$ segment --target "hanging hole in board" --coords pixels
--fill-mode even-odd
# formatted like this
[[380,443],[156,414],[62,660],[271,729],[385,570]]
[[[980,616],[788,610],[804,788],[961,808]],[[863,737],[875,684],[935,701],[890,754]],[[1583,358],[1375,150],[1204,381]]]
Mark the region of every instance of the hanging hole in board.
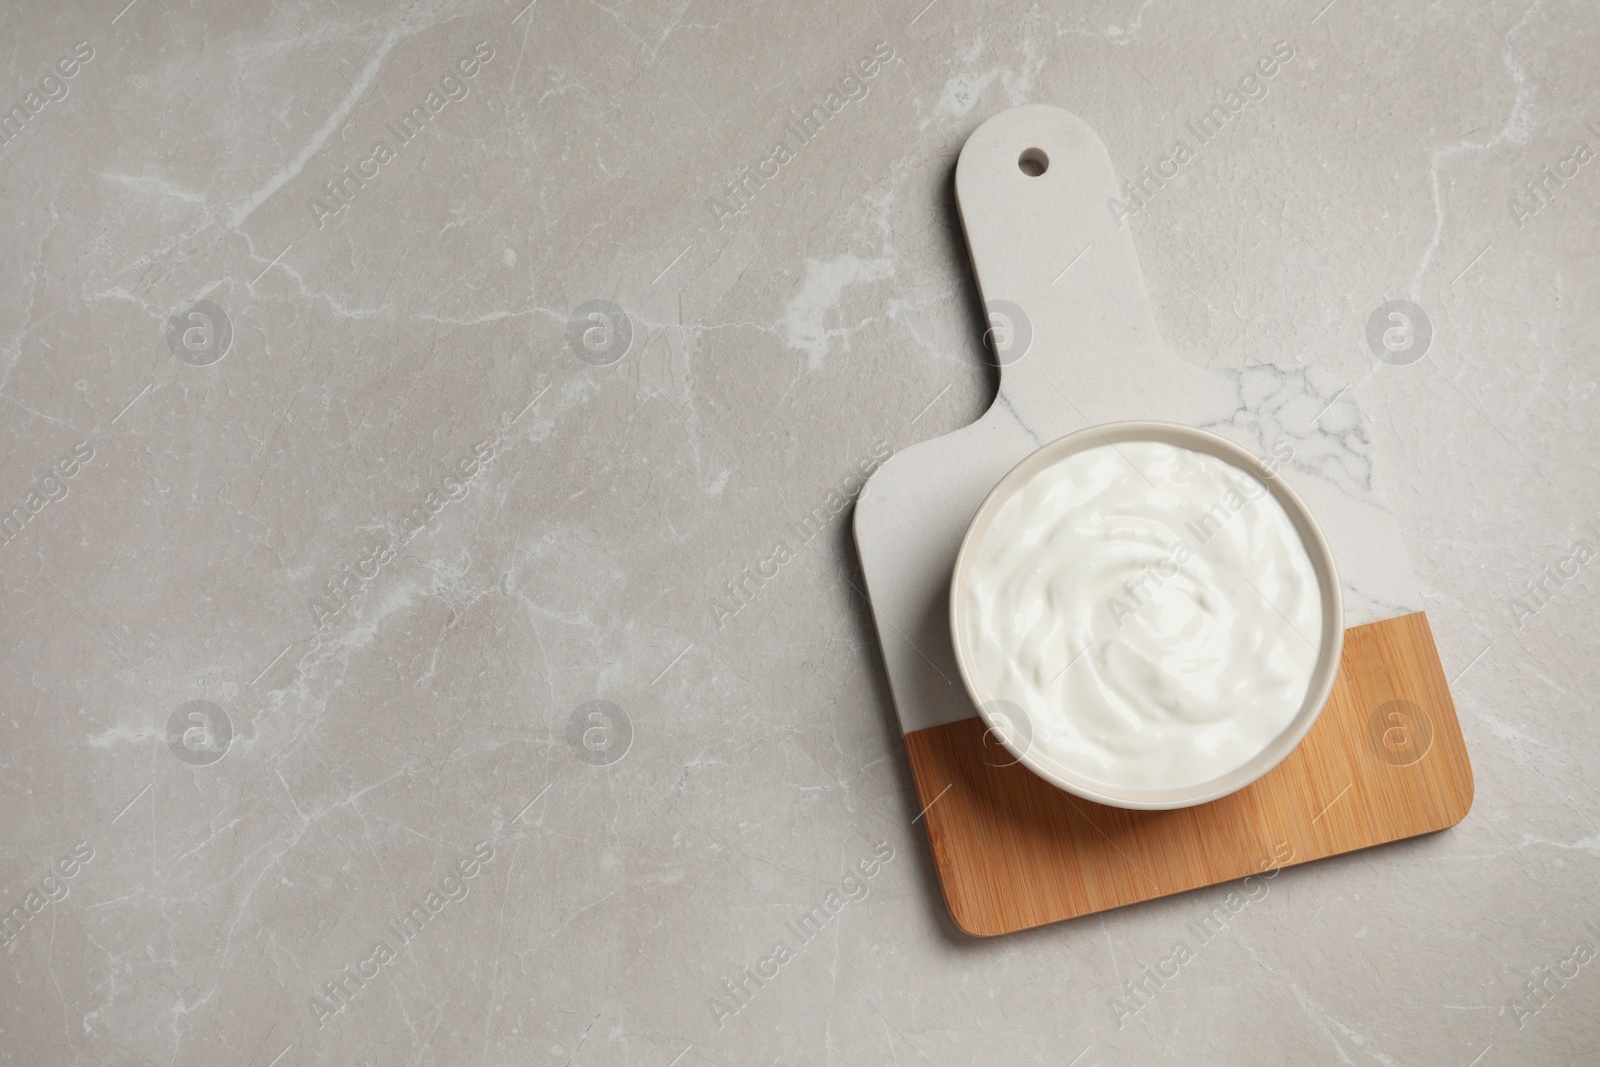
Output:
[[1030,148],[1021,153],[1018,159],[1019,169],[1026,175],[1033,177],[1041,176],[1047,170],[1049,163],[1048,157],[1043,150],[1036,148]]

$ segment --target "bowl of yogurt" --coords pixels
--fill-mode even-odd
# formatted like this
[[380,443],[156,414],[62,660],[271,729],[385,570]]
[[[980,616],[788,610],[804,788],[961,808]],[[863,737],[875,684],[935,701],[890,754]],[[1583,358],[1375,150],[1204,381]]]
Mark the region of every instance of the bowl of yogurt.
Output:
[[958,667],[970,697],[994,735],[1017,762],[1071,794],[1127,809],[1171,809],[1199,804],[1233,793],[1266,774],[1293,750],[1315,723],[1335,682],[1343,642],[1341,587],[1327,542],[1304,504],[1270,463],[1214,433],[1171,423],[1126,421],[1090,427],[1045,444],[1012,469],[989,494],[967,528],[951,578],[950,623]]

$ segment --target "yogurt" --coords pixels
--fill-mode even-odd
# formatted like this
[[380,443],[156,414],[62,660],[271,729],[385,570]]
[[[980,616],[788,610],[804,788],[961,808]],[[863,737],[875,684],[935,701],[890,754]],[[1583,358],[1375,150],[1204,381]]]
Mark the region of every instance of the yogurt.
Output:
[[1283,506],[1253,474],[1210,454],[1152,441],[1133,441],[1078,450],[1037,473],[1005,502],[975,545],[962,604],[972,665],[993,698],[1015,705],[1034,757],[1111,789],[1186,788],[1210,781],[1247,763],[1282,733],[1304,704],[1322,644],[1322,596],[1311,558]]

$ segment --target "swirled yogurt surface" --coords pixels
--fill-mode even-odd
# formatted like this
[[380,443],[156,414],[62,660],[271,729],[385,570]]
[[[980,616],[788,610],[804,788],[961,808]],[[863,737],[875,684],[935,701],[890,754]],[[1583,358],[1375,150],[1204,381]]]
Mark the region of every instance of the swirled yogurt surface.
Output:
[[1036,755],[1070,772],[1115,789],[1181,788],[1205,783],[1250,761],[1287,727],[1306,699],[1322,641],[1321,591],[1305,545],[1279,501],[1251,474],[1211,454],[1147,440],[1095,447],[1069,455],[1036,474],[1000,508],[974,549],[963,596],[970,661],[993,696],[1022,710],[1021,729]]

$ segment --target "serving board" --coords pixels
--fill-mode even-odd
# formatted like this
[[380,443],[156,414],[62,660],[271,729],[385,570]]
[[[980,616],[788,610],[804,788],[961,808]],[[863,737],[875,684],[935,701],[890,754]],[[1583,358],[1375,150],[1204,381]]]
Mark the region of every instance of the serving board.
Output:
[[[1395,519],[1383,503],[1367,423],[1336,377],[1296,363],[1209,370],[1180,359],[1159,337],[1129,232],[1109,207],[1119,192],[1109,156],[1094,132],[1076,116],[1051,106],[1027,105],[994,115],[970,136],[957,163],[956,193],[979,292],[989,313],[1001,381],[995,403],[975,424],[898,452],[873,475],[855,507],[855,535],[891,687],[946,903],[957,926],[974,936],[1006,933],[1437,830],[1459,823],[1471,805],[1473,782],[1463,738]],[[1208,804],[1175,811],[1130,811],[1093,804],[1056,789],[1021,766],[988,734],[957,674],[947,620],[949,578],[962,536],[984,497],[1008,470],[1041,444],[1084,427],[1127,419],[1160,419],[1208,429],[1274,461],[1323,528],[1340,572],[1347,632],[1338,681],[1317,725],[1290,757],[1252,787]]]

